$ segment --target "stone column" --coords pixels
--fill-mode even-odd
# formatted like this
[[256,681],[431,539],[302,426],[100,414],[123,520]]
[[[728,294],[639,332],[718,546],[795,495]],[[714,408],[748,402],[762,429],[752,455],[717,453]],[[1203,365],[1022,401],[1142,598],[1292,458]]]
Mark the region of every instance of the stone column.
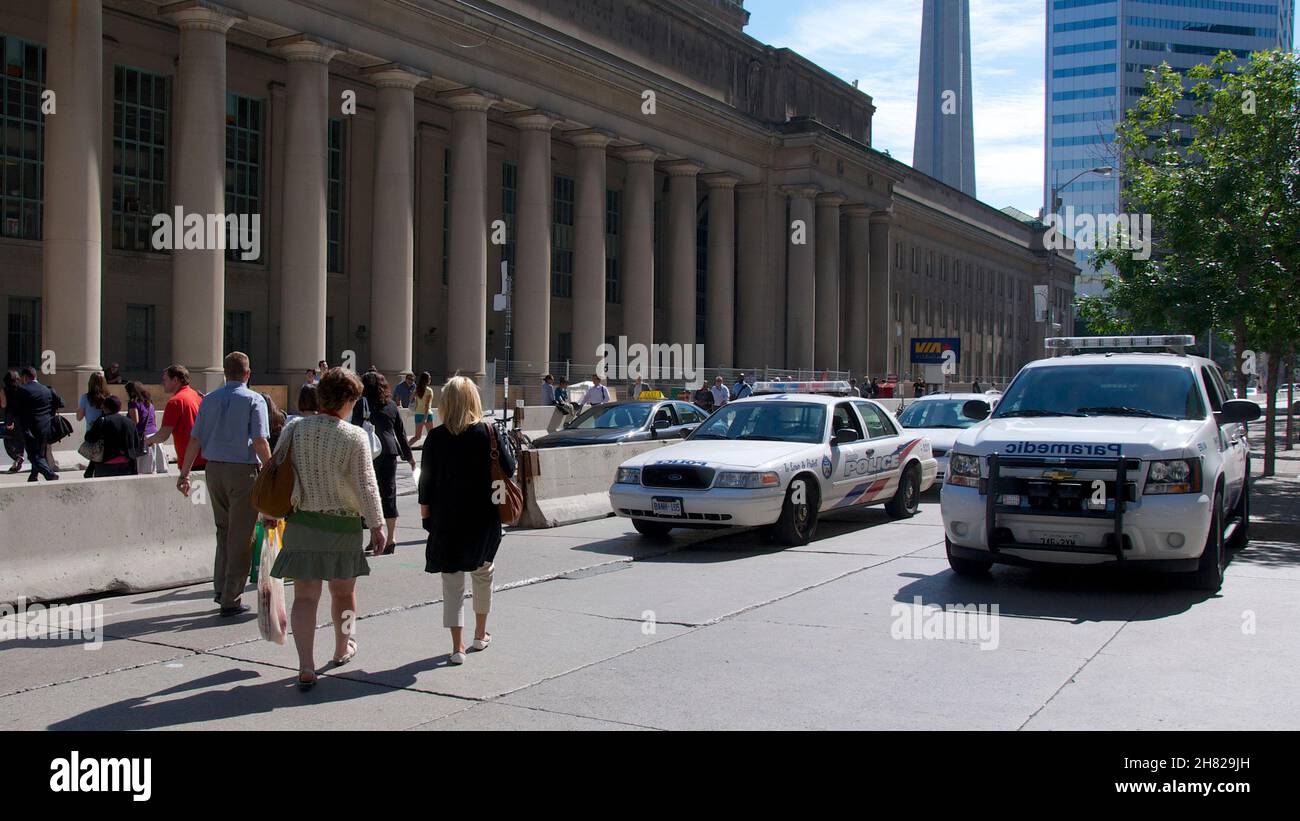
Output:
[[402,372],[412,367],[414,307],[414,206],[415,140],[414,88],[428,77],[415,70],[394,63],[367,68],[364,73],[376,83],[378,90],[376,121],[373,191],[371,267],[371,359],[395,386]]
[[648,345],[654,342],[654,235],[655,163],[659,153],[647,146],[638,146],[620,152],[626,164],[624,212],[620,258],[624,275],[623,290],[623,328],[629,344],[639,343]]
[[515,275],[513,284],[513,325],[512,358],[519,366],[511,369],[519,383],[529,389],[540,382],[540,376],[547,371],[549,360],[552,251],[551,246],[553,183],[551,157],[551,131],[557,120],[556,116],[540,111],[524,111],[509,116],[519,130],[519,150],[517,204],[515,220]]
[[816,226],[817,232],[816,251],[815,368],[820,369],[839,370],[839,332],[841,301],[840,286],[840,227],[839,208],[845,199],[838,194],[824,193],[816,198]]
[[862,382],[862,377],[869,372],[869,316],[870,304],[874,301],[888,301],[888,295],[871,293],[869,281],[869,224],[870,210],[866,205],[855,204],[847,207],[846,211],[849,221],[848,258],[848,315],[847,350],[842,352],[841,362]]
[[893,215],[891,210],[873,211],[869,218],[869,243],[868,284],[872,297],[869,302],[869,324],[868,369],[872,375],[883,376],[889,372],[892,346],[896,344],[895,323],[890,314],[893,299],[891,287],[890,264],[892,253],[890,234]]
[[[226,33],[243,15],[192,1],[167,5],[159,11],[180,27],[180,41],[176,88],[177,132],[173,203],[187,215],[198,214],[204,218],[225,212],[226,106]],[[172,360],[188,366],[195,388],[207,391],[224,383],[225,251],[220,248],[172,250]]]
[[670,178],[666,218],[664,224],[665,247],[664,258],[666,266],[669,310],[669,344],[693,345],[696,340],[696,272],[697,232],[696,228],[697,208],[696,179],[702,166],[686,160],[678,160],[664,164]]
[[[449,203],[447,372],[451,375],[460,372],[481,384],[484,373],[486,353],[487,267],[486,166],[487,136],[487,113],[496,99],[475,89],[463,88],[444,92],[438,96],[453,108],[450,149],[452,163]],[[516,302],[516,317],[525,308]]]
[[789,197],[790,225],[783,227],[788,245],[787,293],[787,341],[786,368],[812,369],[818,366],[815,357],[816,283],[816,260],[817,242],[814,200],[819,192],[815,187],[799,186],[782,189]]
[[327,207],[326,201],[329,98],[327,62],[341,50],[334,44],[301,34],[273,40],[269,45],[288,61],[286,130],[284,154],[281,281],[280,350],[281,371],[291,383],[325,355]]
[[[42,349],[55,352],[55,378],[42,376],[42,380],[56,387],[68,402],[75,402],[90,373],[101,369],[102,155],[103,64],[102,49],[102,8],[100,0],[51,0],[48,5],[46,87],[56,93],[57,113],[44,119],[44,218],[42,227],[43,293]],[[40,369],[40,361],[28,363]]]
[[712,367],[732,367],[736,365],[734,357],[735,265],[735,187],[738,181],[735,177],[725,174],[706,174],[703,178],[708,189],[709,221],[707,256],[707,320],[705,362]]
[[764,341],[771,332],[770,324],[764,317],[771,302],[764,274],[765,211],[768,186],[761,184],[748,184],[737,186],[737,242],[735,251],[737,260],[735,300],[737,305],[735,343],[735,366],[758,369],[766,364]]
[[572,298],[573,312],[573,348],[576,363],[597,364],[597,350],[605,342],[606,184],[606,147],[610,140],[610,136],[592,128],[569,134],[577,149],[575,193],[575,254]]

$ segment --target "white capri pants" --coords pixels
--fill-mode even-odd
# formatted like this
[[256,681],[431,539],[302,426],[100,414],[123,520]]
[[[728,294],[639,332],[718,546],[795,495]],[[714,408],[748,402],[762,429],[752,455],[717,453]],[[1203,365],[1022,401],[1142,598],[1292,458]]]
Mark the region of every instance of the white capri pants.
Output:
[[[461,572],[441,573],[443,587],[444,609],[444,628],[464,627],[463,611],[465,588],[465,573]],[[491,605],[494,564],[489,561],[470,573],[472,584],[473,606],[475,614],[487,615],[490,611]]]

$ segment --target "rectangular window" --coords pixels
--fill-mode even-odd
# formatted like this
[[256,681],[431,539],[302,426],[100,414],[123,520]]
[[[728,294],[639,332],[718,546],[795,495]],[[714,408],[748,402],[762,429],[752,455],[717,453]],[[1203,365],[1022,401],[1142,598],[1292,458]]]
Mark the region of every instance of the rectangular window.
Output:
[[325,353],[324,357],[327,363],[333,363],[337,364],[338,360],[335,354],[334,317],[327,314],[325,326]]
[[450,148],[444,148],[443,159],[442,226],[442,281],[445,286],[448,282],[449,258],[449,239],[450,235],[449,226],[450,182],[451,152]]
[[574,233],[574,178],[555,175],[553,181],[553,224],[552,295],[559,297],[570,297],[572,290]]
[[327,194],[327,271],[339,273],[343,271],[343,256],[342,251],[344,228],[345,179],[344,168],[344,125],[342,119],[330,119],[328,127]]
[[129,250],[151,250],[152,216],[169,209],[168,173],[168,148],[170,93],[170,78],[122,66],[114,66],[112,231],[112,247]]
[[8,312],[7,335],[8,367],[39,366],[41,322],[40,298],[8,297]]
[[227,352],[238,351],[247,353],[251,347],[251,337],[252,313],[247,311],[226,311],[223,350]]
[[605,239],[605,299],[607,303],[616,304],[621,303],[619,259],[619,248],[621,213],[621,191],[606,190]]
[[515,234],[517,207],[518,166],[515,162],[507,162],[502,163],[502,208],[503,220],[506,226],[506,241],[502,248],[502,260],[506,262],[508,275],[513,278],[515,271]]
[[[227,214],[247,215],[251,223],[254,214],[260,216],[262,212],[262,139],[264,122],[263,101],[227,92],[225,206]],[[231,244],[226,249],[226,260],[259,263],[262,259],[259,243],[259,258],[244,260],[242,252]]]
[[153,351],[155,338],[154,331],[155,306],[128,304],[127,309],[125,338],[126,348],[124,367],[126,371],[154,371],[154,362]]
[[7,36],[0,36],[0,56],[4,62],[0,84],[0,236],[37,240],[42,239],[43,167],[43,118],[40,111],[40,99],[45,79],[45,50],[43,46]]
[[568,362],[572,361],[572,333],[568,332],[561,332],[557,334],[557,347],[558,361],[563,362]]

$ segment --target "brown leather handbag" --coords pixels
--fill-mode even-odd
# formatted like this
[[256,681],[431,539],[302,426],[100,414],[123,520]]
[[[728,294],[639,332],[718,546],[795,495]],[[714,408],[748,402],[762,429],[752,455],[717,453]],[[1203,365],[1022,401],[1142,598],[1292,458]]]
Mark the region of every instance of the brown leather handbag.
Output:
[[496,505],[502,524],[514,525],[520,519],[523,509],[523,492],[513,478],[505,475],[500,463],[500,455],[495,425],[487,421],[490,440],[490,469],[492,481],[493,500]]
[[268,517],[279,519],[285,518],[292,511],[292,498],[296,477],[292,456],[293,441],[291,432],[291,440],[283,459],[277,463],[274,458],[259,471],[251,492],[251,501],[256,510]]

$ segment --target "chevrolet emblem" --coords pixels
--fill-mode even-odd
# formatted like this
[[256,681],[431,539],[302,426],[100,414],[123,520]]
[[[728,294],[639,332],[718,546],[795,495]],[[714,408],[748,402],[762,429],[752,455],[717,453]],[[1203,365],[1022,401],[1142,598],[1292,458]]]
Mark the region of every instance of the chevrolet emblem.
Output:
[[1045,478],[1059,481],[1067,479],[1073,478],[1077,475],[1075,471],[1061,470],[1049,470],[1042,473],[1042,477]]

